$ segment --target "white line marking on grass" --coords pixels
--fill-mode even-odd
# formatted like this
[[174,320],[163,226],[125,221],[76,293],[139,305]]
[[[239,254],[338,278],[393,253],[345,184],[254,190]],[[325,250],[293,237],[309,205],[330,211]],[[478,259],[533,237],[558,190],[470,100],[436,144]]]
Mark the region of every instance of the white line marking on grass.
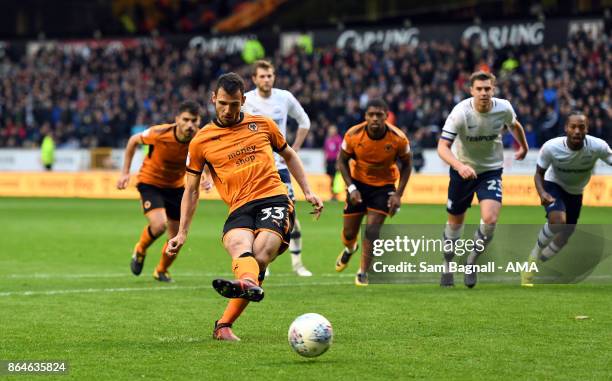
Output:
[[[101,278],[111,278],[132,277],[131,273],[99,273],[65,274],[52,273],[52,274],[41,273],[23,274],[10,274],[5,276],[6,278],[15,279],[85,279],[90,278],[94,279]],[[212,273],[187,273],[179,275],[184,277],[213,276],[226,276],[231,275],[228,273],[224,274]]]
[[[111,278],[132,277],[131,273],[93,273],[71,274],[65,274],[53,273],[49,274],[45,273],[19,274],[9,274],[0,276],[0,279],[4,278],[13,279],[85,279],[90,278],[94,279],[99,278]],[[183,277],[233,277],[233,273],[192,272],[184,273],[178,272],[174,272],[173,275],[178,278]],[[352,274],[322,273],[320,274],[315,274],[315,277],[355,277]],[[274,273],[270,275],[268,279],[273,279],[279,277],[298,277],[293,273]]]
[[[21,296],[35,296],[39,295],[46,296],[50,296],[68,294],[104,293],[130,292],[151,291],[163,291],[190,290],[209,289],[212,287],[208,286],[181,286],[159,287],[134,287],[112,288],[97,288],[75,289],[54,290],[42,291],[33,290],[27,291],[18,291],[0,292],[0,297]],[[352,285],[352,283],[346,282],[311,282],[295,283],[270,283],[265,288],[290,287],[313,286]]]
[[165,291],[193,289],[199,289],[206,288],[203,286],[194,286],[190,287],[162,287],[156,288],[146,287],[116,288],[102,288],[98,289],[94,288],[80,289],[48,290],[49,291],[24,291],[4,292],[0,293],[0,296],[23,296],[46,295],[52,295],[90,293],[134,292],[135,291]]

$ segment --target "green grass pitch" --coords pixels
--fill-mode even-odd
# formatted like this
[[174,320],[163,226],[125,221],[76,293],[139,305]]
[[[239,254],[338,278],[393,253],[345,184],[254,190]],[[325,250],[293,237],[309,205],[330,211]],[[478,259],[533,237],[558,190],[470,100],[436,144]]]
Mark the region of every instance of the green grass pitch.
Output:
[[[323,217],[316,223],[306,216],[307,205],[300,203],[304,241],[304,262],[316,275],[308,279],[295,277],[290,271],[289,254],[284,254],[271,266],[272,276],[265,282],[266,298],[261,304],[252,304],[234,327],[241,343],[224,343],[211,340],[211,327],[227,303],[209,286],[213,277],[230,276],[230,261],[221,244],[220,233],[227,209],[221,202],[202,201],[186,245],[171,271],[177,283],[169,285],[156,283],[150,275],[159,258],[160,241],[151,248],[141,277],[133,277],[128,268],[131,251],[145,222],[136,200],[0,199],[0,225],[3,231],[0,260],[0,360],[68,360],[70,367],[69,375],[59,379],[96,380],[134,380],[142,378],[212,380],[277,380],[508,379],[612,379],[612,284],[545,285],[526,290],[511,284],[482,284],[470,291],[460,284],[453,289],[440,289],[436,284],[353,286],[356,260],[344,274],[335,273],[332,265],[340,249],[341,203],[327,203]],[[335,336],[331,350],[319,358],[305,359],[292,352],[287,342],[287,329],[294,317],[307,312],[323,313],[333,324]],[[443,206],[405,205],[392,223],[440,223],[446,219]],[[500,223],[543,223],[542,208],[504,206]],[[584,208],[580,223],[610,223],[611,208]],[[477,207],[468,212],[471,224],[479,220]],[[39,376],[19,376],[10,379],[39,379]],[[589,315],[588,320],[574,320],[576,315]]]

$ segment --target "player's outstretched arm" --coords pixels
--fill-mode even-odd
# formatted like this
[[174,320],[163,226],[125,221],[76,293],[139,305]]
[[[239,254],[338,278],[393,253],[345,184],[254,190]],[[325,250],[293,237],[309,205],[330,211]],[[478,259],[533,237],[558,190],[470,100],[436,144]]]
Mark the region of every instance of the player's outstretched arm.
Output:
[[401,164],[399,185],[398,186],[397,191],[390,195],[388,203],[390,214],[392,216],[399,210],[401,203],[401,199],[404,193],[410,177],[412,169],[412,153],[410,152],[404,156],[400,157],[400,164]]
[[519,150],[515,154],[515,160],[523,160],[528,152],[529,148],[523,126],[517,120],[510,126],[510,131],[514,138],[519,144],[520,146]]
[[555,198],[547,192],[545,191],[544,186],[544,175],[547,170],[537,165],[536,168],[536,172],[534,176],[534,180],[536,189],[541,200],[541,204],[544,206],[550,205],[551,203],[555,202]]
[[171,239],[168,243],[167,251],[169,255],[173,255],[177,253],[184,244],[194,215],[197,207],[200,193],[200,185],[201,175],[190,173],[187,174],[185,184],[185,189],[181,203],[181,215],[179,229],[177,235]]
[[477,175],[474,169],[468,165],[461,163],[455,156],[451,150],[451,147],[453,142],[445,139],[441,138],[438,142],[437,150],[439,157],[457,171],[463,179],[475,179]]
[[319,197],[311,191],[310,187],[307,181],[305,172],[301,161],[296,152],[291,147],[287,146],[284,150],[279,153],[285,161],[290,172],[296,180],[303,192],[307,201],[313,205],[314,209],[313,213],[317,219],[318,218],[323,209],[323,203]]
[[136,148],[141,142],[141,134],[139,133],[130,137],[127,143],[125,151],[122,171],[119,179],[118,179],[116,187],[121,190],[126,188],[129,182],[130,174],[130,169],[134,154],[135,154]]

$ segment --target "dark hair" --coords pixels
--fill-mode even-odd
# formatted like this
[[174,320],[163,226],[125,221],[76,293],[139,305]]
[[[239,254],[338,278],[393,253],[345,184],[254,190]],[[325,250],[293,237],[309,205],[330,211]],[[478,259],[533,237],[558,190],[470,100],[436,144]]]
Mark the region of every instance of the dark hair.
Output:
[[180,114],[184,112],[187,112],[193,115],[197,116],[201,116],[201,109],[200,105],[196,102],[191,100],[187,100],[182,102],[179,106],[178,110],[178,114]]
[[579,109],[575,108],[574,108],[567,114],[567,118],[565,120],[565,124],[566,126],[569,125],[569,121],[572,116],[583,116],[584,118],[584,120],[587,126],[589,125],[589,118],[585,112]]
[[243,96],[245,92],[245,85],[243,80],[241,76],[233,72],[229,72],[220,76],[217,81],[214,92],[216,95],[221,87],[229,94],[233,94],[239,90]]
[[496,78],[492,73],[483,71],[479,71],[471,74],[470,79],[470,86],[474,86],[473,85],[476,80],[484,81],[489,80],[494,84],[495,84]]
[[370,99],[367,103],[365,108],[366,112],[370,107],[381,108],[386,112],[389,110],[387,103],[382,99],[380,98],[373,98],[375,99]]
[[252,76],[255,76],[257,73],[257,69],[261,68],[262,69],[267,70],[271,69],[274,70],[274,67],[271,62],[264,60],[258,60],[253,63],[252,68]]
[[572,116],[584,116],[586,119],[587,117],[583,110],[573,108],[575,109],[573,109],[571,110],[568,115],[568,119]]

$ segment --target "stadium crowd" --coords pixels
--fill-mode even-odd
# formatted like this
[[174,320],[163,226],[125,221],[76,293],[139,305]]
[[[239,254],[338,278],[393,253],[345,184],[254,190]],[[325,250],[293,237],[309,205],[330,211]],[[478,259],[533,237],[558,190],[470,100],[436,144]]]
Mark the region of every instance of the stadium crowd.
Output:
[[[323,147],[328,126],[336,125],[341,133],[363,119],[363,107],[370,98],[381,95],[390,105],[392,122],[417,139],[421,147],[434,147],[446,117],[456,103],[467,96],[468,77],[476,69],[489,69],[498,76],[498,96],[510,100],[526,130],[530,146],[535,148],[551,137],[560,135],[567,115],[573,106],[584,110],[591,119],[591,134],[611,142],[612,36],[593,40],[585,34],[575,34],[565,47],[514,47],[501,50],[483,49],[476,43],[464,40],[457,46],[444,42],[421,42],[416,46],[403,46],[386,50],[375,47],[364,53],[348,49],[324,48],[309,54],[297,49],[284,56],[277,52],[273,60],[277,67],[276,87],[288,89],[299,99],[312,121],[312,132],[305,143],[305,147]],[[84,49],[80,50],[44,49],[15,61],[6,56],[0,60],[0,147],[33,147],[40,143],[42,130],[51,130],[59,147],[121,147],[134,129],[165,122],[183,99],[194,99],[206,105],[204,120],[211,118],[215,111],[208,101],[210,90],[215,78],[223,72],[237,71],[250,79],[250,70],[238,54],[232,55],[202,53],[195,48],[179,50],[165,44],[147,44],[123,50]]]

